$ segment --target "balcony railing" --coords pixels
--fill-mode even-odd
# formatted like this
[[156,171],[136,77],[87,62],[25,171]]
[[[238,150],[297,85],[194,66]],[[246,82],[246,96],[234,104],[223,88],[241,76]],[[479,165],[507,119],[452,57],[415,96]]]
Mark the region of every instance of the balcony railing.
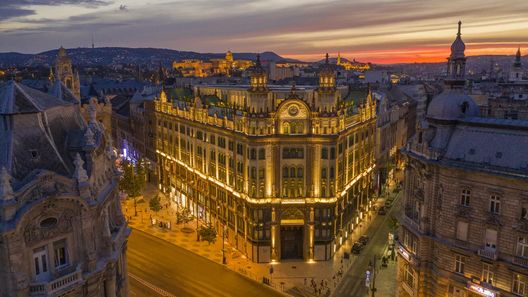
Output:
[[499,253],[495,250],[493,249],[489,249],[483,248],[485,249],[479,249],[478,251],[478,255],[480,255],[482,257],[487,258],[493,260],[497,260],[498,254]]
[[524,258],[516,256],[514,256],[512,262],[517,265],[527,268],[528,268],[528,258]]
[[82,273],[79,265],[73,272],[67,273],[61,276],[50,281],[46,282],[31,283],[29,287],[30,296],[49,296],[58,292],[64,289],[72,286],[78,283],[82,280]]

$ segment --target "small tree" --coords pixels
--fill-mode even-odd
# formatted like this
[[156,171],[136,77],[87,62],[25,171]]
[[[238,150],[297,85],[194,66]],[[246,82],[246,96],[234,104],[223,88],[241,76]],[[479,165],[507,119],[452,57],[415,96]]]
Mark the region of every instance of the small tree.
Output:
[[185,208],[178,214],[177,219],[177,224],[179,224],[183,223],[185,227],[187,223],[188,223],[194,219],[194,217],[190,211],[189,209]]
[[387,221],[387,223],[391,232],[395,232],[398,228],[399,227],[399,223],[397,219],[395,217],[391,216]]
[[162,209],[161,202],[160,204],[160,199],[158,195],[154,196],[149,202],[149,207],[152,211],[156,212],[156,213]]
[[[134,198],[140,196],[142,192],[143,188],[140,179],[142,178],[137,175],[135,170],[133,164],[127,162],[123,163],[124,172],[119,184],[119,188],[126,193],[129,197]],[[144,181],[143,184],[144,187]]]
[[210,246],[211,243],[215,243],[217,235],[216,229],[209,223],[207,225],[203,225],[199,228],[198,232],[201,239],[207,241]]
[[141,192],[142,191],[143,191],[145,187],[146,183],[146,179],[145,162],[142,158],[137,164],[136,167],[136,181]]

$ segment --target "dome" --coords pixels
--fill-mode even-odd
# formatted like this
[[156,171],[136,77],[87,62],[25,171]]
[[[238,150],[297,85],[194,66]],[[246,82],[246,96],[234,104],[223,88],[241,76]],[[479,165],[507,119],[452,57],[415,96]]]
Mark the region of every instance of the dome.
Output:
[[480,109],[471,97],[463,93],[463,90],[459,89],[447,89],[437,96],[431,101],[427,110],[427,116],[428,118],[444,120],[456,120],[461,118],[479,116],[480,112]]

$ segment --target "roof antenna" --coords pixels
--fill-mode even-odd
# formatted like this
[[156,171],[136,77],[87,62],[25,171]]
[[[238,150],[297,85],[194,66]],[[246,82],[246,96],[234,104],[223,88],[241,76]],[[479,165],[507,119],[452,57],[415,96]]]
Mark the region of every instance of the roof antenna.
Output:
[[96,48],[95,47],[94,40],[94,34],[92,31],[92,49]]

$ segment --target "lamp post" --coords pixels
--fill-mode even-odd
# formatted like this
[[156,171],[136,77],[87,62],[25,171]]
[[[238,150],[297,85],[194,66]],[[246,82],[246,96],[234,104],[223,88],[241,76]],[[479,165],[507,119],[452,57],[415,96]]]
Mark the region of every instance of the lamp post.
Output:
[[227,264],[226,258],[225,255],[225,239],[226,227],[227,226],[223,225],[223,229],[222,242],[222,262],[223,264]]

